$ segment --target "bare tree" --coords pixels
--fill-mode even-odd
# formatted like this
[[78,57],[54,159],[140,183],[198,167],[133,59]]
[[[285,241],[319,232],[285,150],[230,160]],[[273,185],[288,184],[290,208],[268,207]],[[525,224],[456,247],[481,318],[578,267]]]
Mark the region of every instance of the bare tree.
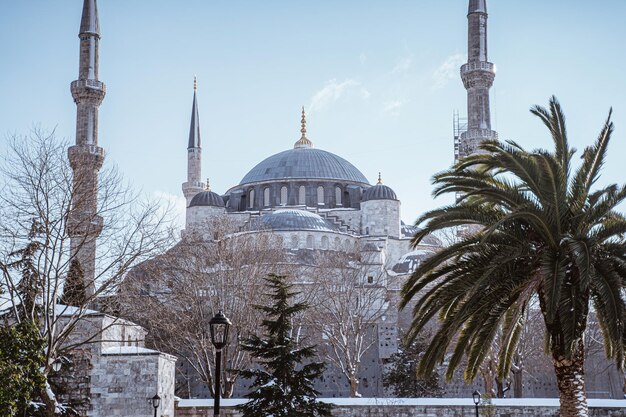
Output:
[[360,262],[355,254],[339,252],[328,252],[318,257],[315,268],[311,271],[315,274],[309,291],[311,312],[308,322],[310,327],[320,334],[323,342],[320,351],[328,361],[337,367],[348,381],[351,397],[359,397],[359,374],[361,367],[361,360],[366,352],[377,342],[377,323],[381,322],[388,309],[389,303],[387,299],[386,282],[387,276],[382,266],[373,268]]
[[[169,244],[171,236],[165,217],[157,204],[142,201],[128,187],[114,168],[107,168],[101,172],[97,186],[92,188],[98,201],[97,209],[90,221],[102,220],[103,225],[96,254],[96,269],[94,282],[84,282],[83,286],[91,286],[93,290],[81,297],[74,297],[74,306],[60,305],[59,301],[71,266],[76,261],[71,252],[68,220],[72,209],[73,193],[82,178],[74,178],[67,159],[68,142],[55,139],[54,132],[50,133],[34,128],[29,135],[11,137],[7,153],[0,162],[0,261],[1,285],[4,292],[3,306],[5,316],[10,316],[12,321],[30,321],[37,325],[45,342],[45,363],[40,367],[47,380],[54,362],[92,341],[97,336],[93,334],[85,339],[76,337],[74,331],[89,313],[88,306],[95,306],[99,296],[115,291],[123,276],[136,264],[159,252]],[[40,394],[50,417],[63,408],[48,381],[46,388]],[[92,244],[92,237],[88,235],[73,241],[74,249],[83,244]]]
[[209,220],[203,230],[210,230],[210,238],[189,233],[172,249],[167,253],[140,266],[128,277],[121,293],[121,303],[124,314],[147,327],[156,348],[183,358],[214,396],[214,349],[209,336],[209,319],[221,309],[232,322],[230,342],[222,351],[226,365],[223,369],[221,395],[231,398],[238,374],[236,370],[251,367],[251,357],[239,347],[239,339],[254,334],[262,319],[253,305],[263,303],[264,279],[270,272],[286,272],[285,268],[281,266],[284,252],[278,238],[269,232],[253,233],[231,233],[237,228],[225,217]]

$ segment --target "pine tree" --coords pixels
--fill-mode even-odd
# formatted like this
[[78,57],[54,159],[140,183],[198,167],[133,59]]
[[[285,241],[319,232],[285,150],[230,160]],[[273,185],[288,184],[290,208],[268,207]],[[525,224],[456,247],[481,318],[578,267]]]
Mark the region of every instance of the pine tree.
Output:
[[261,322],[265,332],[263,338],[253,336],[242,341],[242,349],[249,352],[258,360],[260,368],[241,371],[241,376],[253,380],[251,392],[246,396],[251,401],[237,407],[245,417],[300,417],[331,416],[331,405],[315,401],[319,393],[313,387],[313,380],[321,376],[326,364],[310,361],[316,355],[315,346],[301,346],[293,336],[292,320],[294,315],[309,307],[303,303],[290,304],[290,300],[298,293],[290,292],[292,286],[287,284],[284,276],[271,274],[265,279],[271,292],[268,296],[274,301],[272,306],[256,306],[268,317]]
[[392,355],[390,359],[390,366],[385,373],[383,381],[386,388],[390,389],[396,397],[404,398],[427,397],[441,397],[445,392],[439,381],[439,376],[435,370],[428,377],[424,378],[417,375],[417,367],[418,361],[426,349],[431,338],[430,334],[420,334],[413,340],[409,342],[404,337],[402,345],[398,352]]
[[75,259],[73,259],[70,264],[67,278],[64,285],[63,294],[60,301],[61,303],[66,305],[80,307],[85,305],[87,297],[86,292],[86,288],[84,280],[84,273],[79,261]]

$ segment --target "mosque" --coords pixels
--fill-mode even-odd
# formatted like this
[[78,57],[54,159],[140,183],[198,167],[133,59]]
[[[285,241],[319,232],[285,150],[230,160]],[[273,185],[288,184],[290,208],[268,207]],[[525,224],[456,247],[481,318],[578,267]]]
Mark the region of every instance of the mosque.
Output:
[[[396,307],[402,282],[420,262],[436,251],[443,244],[436,236],[427,237],[414,249],[409,243],[417,228],[402,221],[401,198],[380,178],[373,184],[347,159],[316,147],[307,135],[305,110],[302,109],[300,137],[291,148],[267,157],[251,168],[238,183],[220,193],[210,189],[209,184],[202,181],[202,148],[199,111],[197,103],[197,88],[194,82],[191,123],[187,144],[187,174],[182,189],[186,202],[186,218],[181,242],[194,237],[213,242],[235,236],[253,239],[271,235],[296,266],[306,264],[313,253],[323,256],[351,254],[351,267],[362,271],[362,285],[373,284],[374,277],[379,277],[380,302],[386,304],[386,314],[374,323],[376,341],[363,359],[360,393],[365,396],[384,396],[382,374],[388,359],[396,352],[399,330],[405,319]],[[98,109],[106,93],[105,85],[98,77],[98,49],[100,31],[95,0],[84,0],[80,31],[80,55],[79,78],[71,84],[72,95],[77,106],[76,143],[67,150],[75,180],[75,198],[68,232],[72,237],[72,257],[78,259],[83,268],[86,283],[94,281],[96,239],[103,228],[102,219],[98,216],[93,191],[105,155],[98,143]],[[455,129],[455,158],[475,152],[480,141],[497,138],[497,133],[491,129],[489,95],[495,76],[494,65],[487,59],[487,0],[469,0],[468,18],[468,62],[461,67],[460,75],[467,92],[467,124]],[[346,382],[332,373],[316,386],[325,397],[350,395]],[[531,396],[549,396],[555,394],[555,386],[528,386]],[[472,388],[460,384],[447,386],[447,395],[466,396]],[[187,394],[197,397],[207,396],[207,389],[198,382]],[[130,363],[133,358],[120,357],[120,363]],[[227,230],[214,228],[217,223],[227,226]],[[159,353],[148,349],[146,355]],[[166,357],[165,362],[171,363],[174,359]],[[128,374],[120,367],[120,375]]]
[[[381,396],[385,394],[382,379],[385,363],[398,349],[397,342],[403,318],[397,310],[400,289],[403,281],[421,261],[434,253],[443,244],[436,236],[429,236],[415,248],[410,248],[410,241],[417,228],[402,221],[401,201],[392,188],[383,182],[380,173],[376,184],[371,184],[358,168],[342,157],[316,147],[307,134],[305,108],[302,109],[300,137],[291,148],[265,158],[249,170],[238,183],[221,194],[211,189],[208,183],[202,181],[202,148],[199,110],[197,102],[197,85],[195,81],[187,146],[187,177],[181,188],[187,204],[185,227],[181,238],[200,237],[208,241],[228,238],[235,235],[255,239],[267,234],[273,236],[295,266],[311,266],[313,256],[327,257],[339,253],[353,256],[352,267],[361,271],[363,284],[381,287],[380,297],[385,303],[386,313],[378,317],[374,334],[376,341],[364,356],[363,362],[368,363],[359,372],[361,394],[367,396]],[[461,68],[461,76],[468,93],[468,125],[456,140],[455,152],[458,157],[474,152],[479,141],[497,137],[490,124],[489,91],[495,76],[494,65],[487,60],[487,13],[485,0],[470,0],[468,13],[469,35],[468,63]],[[332,372],[316,387],[326,396],[350,396],[346,379]],[[206,388],[199,384],[190,384],[190,396],[206,396]]]

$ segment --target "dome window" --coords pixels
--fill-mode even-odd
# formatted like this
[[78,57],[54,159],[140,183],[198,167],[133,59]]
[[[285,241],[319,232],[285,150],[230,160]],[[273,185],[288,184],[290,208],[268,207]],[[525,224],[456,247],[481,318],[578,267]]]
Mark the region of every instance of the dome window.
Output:
[[282,186],[281,188],[280,195],[280,204],[284,206],[288,204],[287,203],[288,191],[286,186]]
[[299,187],[299,191],[298,204],[301,205],[306,205],[306,191],[305,186],[301,186]]
[[267,207],[270,205],[270,191],[269,187],[266,187],[264,190],[264,206]]
[[320,205],[324,205],[324,190],[322,186],[318,186],[317,191],[317,204]]
[[253,188],[249,193],[249,208],[253,208],[254,206],[254,201],[255,193]]
[[340,187],[335,187],[335,194],[336,206],[341,206],[342,204],[342,191]]

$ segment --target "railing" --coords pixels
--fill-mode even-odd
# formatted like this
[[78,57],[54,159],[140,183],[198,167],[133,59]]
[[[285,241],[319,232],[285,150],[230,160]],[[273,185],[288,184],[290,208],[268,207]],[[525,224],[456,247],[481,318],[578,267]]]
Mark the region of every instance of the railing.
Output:
[[76,80],[71,82],[71,89],[80,88],[87,88],[99,90],[105,90],[105,84],[102,82],[98,80],[88,79],[83,79],[79,80]]
[[488,129],[471,129],[467,131],[460,134],[461,140],[470,139],[498,139],[498,133],[492,130]]
[[95,145],[89,144],[82,144],[80,145],[73,145],[68,148],[68,154],[70,155],[74,154],[85,153],[86,150],[90,154],[102,157],[104,157],[105,153],[103,148]]
[[482,61],[473,61],[462,65],[460,70],[461,74],[465,74],[465,73],[478,70],[482,70],[491,72],[495,72],[495,67],[493,63]]

